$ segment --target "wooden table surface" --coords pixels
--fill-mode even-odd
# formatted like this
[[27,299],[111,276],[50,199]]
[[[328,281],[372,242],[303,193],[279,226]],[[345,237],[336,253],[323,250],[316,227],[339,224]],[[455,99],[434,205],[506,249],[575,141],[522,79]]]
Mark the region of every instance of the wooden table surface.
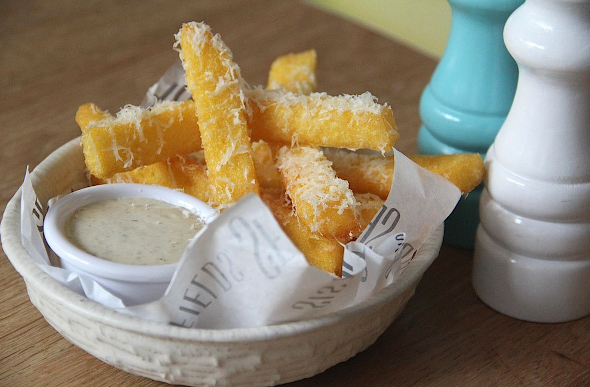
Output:
[[[73,119],[78,105],[92,101],[114,113],[125,104],[139,104],[145,92],[178,57],[173,49],[174,35],[185,21],[206,21],[231,48],[246,80],[252,84],[264,84],[271,61],[279,55],[315,47],[319,56],[318,88],[331,94],[372,92],[381,102],[391,104],[402,135],[397,148],[406,153],[416,152],[416,135],[420,122],[418,114],[419,97],[436,66],[436,61],[398,43],[298,1],[211,1],[38,1],[0,2],[0,160],[1,172],[0,205],[2,210],[20,185],[27,165],[34,167],[55,149],[80,133]],[[472,252],[445,246],[425,275],[413,297],[401,315],[369,349],[315,377],[290,384],[290,386],[483,386],[496,385],[575,386],[590,385],[590,317],[563,324],[539,324],[520,321],[497,313],[478,300],[471,285]],[[128,374],[102,362],[69,343],[50,327],[28,299],[24,282],[1,251],[0,262],[0,386],[158,386],[164,384]]]

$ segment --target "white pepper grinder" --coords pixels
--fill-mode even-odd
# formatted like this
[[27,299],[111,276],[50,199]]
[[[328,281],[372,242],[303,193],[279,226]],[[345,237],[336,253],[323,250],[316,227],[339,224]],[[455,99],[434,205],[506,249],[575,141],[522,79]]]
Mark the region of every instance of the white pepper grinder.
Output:
[[480,203],[480,218],[474,252],[473,281],[474,289],[481,300],[497,311],[522,320],[551,323],[570,321],[590,314],[590,0],[528,0],[509,17],[504,30],[504,40],[508,50],[518,64],[519,75],[514,100],[506,119],[486,156],[486,177]]

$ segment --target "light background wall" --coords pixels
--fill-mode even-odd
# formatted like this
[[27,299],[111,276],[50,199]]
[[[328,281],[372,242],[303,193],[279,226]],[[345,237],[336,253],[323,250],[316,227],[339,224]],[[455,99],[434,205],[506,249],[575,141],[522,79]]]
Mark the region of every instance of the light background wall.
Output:
[[451,9],[447,0],[306,0],[308,4],[315,6],[334,13],[363,25],[373,30],[400,41],[436,59],[441,57],[448,39],[451,22]]

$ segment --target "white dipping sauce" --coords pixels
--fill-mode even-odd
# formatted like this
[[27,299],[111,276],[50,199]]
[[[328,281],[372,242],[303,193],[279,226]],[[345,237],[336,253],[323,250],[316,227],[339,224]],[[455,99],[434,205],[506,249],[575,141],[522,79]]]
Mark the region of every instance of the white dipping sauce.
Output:
[[126,264],[145,265],[155,265],[170,264],[178,262],[189,241],[204,224],[197,215],[185,209],[155,199],[145,198],[121,198],[101,201],[89,204],[76,210],[69,219],[66,226],[66,232],[69,240],[86,252],[103,259]]

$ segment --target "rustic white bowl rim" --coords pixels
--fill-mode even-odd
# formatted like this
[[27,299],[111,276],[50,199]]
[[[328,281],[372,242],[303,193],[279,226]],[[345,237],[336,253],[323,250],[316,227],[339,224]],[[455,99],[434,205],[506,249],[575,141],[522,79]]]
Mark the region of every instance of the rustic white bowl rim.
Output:
[[[24,279],[28,288],[33,287],[48,299],[63,306],[83,318],[137,335],[143,335],[173,341],[198,344],[259,343],[300,335],[319,330],[357,317],[364,312],[371,310],[375,311],[410,290],[412,294],[424,273],[438,255],[442,243],[443,233],[443,225],[437,228],[428,240],[423,244],[402,275],[391,285],[383,289],[365,301],[351,307],[316,318],[262,327],[216,330],[183,328],[147,321],[120,313],[91,301],[69,289],[52,278],[38,266],[24,248],[21,241],[20,216],[21,189],[20,188],[6,206],[0,228],[2,246],[11,263]],[[31,174],[34,186],[51,169],[53,180],[72,179],[72,175],[79,174],[63,168],[57,168],[64,154],[75,154],[79,159],[70,162],[83,163],[82,152],[73,152],[74,148],[80,148],[79,139],[73,139],[55,151],[37,166]],[[55,195],[53,192],[37,192],[39,197]],[[347,359],[335,359],[334,363]],[[290,379],[280,383],[290,381],[297,379]],[[162,377],[157,380],[168,380]]]

